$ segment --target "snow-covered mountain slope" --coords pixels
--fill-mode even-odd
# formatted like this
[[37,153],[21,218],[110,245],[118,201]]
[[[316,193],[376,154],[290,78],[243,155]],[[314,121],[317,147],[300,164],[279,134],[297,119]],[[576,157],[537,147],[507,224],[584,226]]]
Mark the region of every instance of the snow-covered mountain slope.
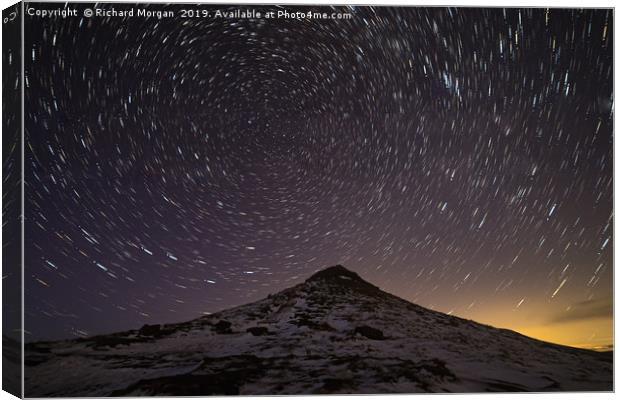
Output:
[[144,327],[140,330],[68,341],[28,344],[26,350],[26,395],[30,397],[59,396],[218,395],[225,394],[257,395],[280,394],[523,391],[612,391],[612,355],[556,345],[535,340],[508,330],[498,329],[426,309],[384,292],[343,267],[337,266],[319,272],[303,283],[254,303],[227,310],[185,323]]

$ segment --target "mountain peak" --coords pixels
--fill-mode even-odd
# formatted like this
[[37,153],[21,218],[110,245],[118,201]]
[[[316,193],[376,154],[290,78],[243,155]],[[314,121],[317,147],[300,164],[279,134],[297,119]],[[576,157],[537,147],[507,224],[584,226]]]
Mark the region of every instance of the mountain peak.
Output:
[[353,280],[366,282],[355,272],[349,270],[341,265],[336,265],[324,269],[317,272],[310,277],[307,281],[328,280],[337,280],[341,279],[346,280]]
[[310,284],[317,283],[325,284],[329,287],[336,288],[344,288],[375,297],[384,293],[379,288],[363,279],[356,273],[348,269],[341,265],[336,265],[317,272],[305,281]]

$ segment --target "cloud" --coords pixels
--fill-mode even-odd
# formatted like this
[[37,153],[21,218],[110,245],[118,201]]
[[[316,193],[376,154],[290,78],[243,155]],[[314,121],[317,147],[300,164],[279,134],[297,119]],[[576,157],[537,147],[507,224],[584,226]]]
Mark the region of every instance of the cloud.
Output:
[[600,299],[584,301],[572,304],[569,310],[555,315],[551,318],[550,322],[555,323],[570,322],[603,317],[607,317],[611,318],[613,315],[613,303],[611,298]]

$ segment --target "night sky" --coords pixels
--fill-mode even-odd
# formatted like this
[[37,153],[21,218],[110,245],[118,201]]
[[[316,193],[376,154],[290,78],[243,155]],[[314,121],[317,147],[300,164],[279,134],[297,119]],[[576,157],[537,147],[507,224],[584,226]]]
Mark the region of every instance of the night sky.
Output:
[[[176,11],[175,18],[26,18],[25,66],[26,102],[26,340],[59,339],[137,328],[144,324],[182,321],[259,299],[305,280],[316,270],[340,263],[383,289],[423,306],[551,341],[590,348],[612,344],[612,129],[613,125],[612,70],[612,10],[343,7],[284,7],[290,11],[350,12],[347,20],[208,18],[182,19],[178,13],[183,5],[147,7]],[[283,10],[277,7],[201,6],[202,10]],[[66,6],[62,4],[35,5],[39,10]],[[116,11],[136,5],[114,4]]]

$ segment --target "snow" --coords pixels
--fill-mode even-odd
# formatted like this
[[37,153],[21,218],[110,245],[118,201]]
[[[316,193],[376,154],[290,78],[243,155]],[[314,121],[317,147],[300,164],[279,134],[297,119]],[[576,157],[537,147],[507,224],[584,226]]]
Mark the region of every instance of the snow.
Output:
[[[612,363],[599,353],[563,347],[531,339],[513,332],[494,328],[422,308],[391,295],[351,275],[337,275],[308,281],[263,300],[180,324],[163,325],[161,334],[150,337],[141,335],[136,331],[71,341],[27,345],[26,390],[27,397],[68,396],[219,394],[401,393],[418,392],[445,392],[581,390],[612,390]],[[385,340],[372,340],[355,331],[364,325],[382,331]],[[215,326],[220,321],[231,322],[231,332],[219,332]],[[246,330],[255,327],[267,327],[267,333],[256,336]],[[63,379],[58,379],[58,370],[63,370]]]

